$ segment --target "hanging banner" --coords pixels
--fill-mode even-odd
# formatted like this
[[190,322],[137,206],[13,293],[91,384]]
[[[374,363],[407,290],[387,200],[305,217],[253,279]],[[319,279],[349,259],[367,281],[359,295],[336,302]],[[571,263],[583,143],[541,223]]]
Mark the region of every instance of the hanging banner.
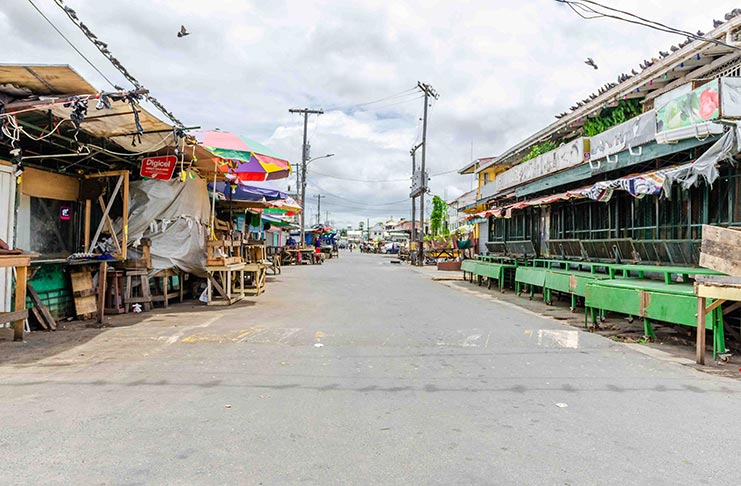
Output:
[[596,163],[606,158],[608,163],[617,163],[617,157],[610,157],[626,150],[632,151],[644,145],[655,141],[656,133],[656,117],[655,112],[651,110],[590,138],[591,146],[591,159],[593,166],[600,166]]
[[498,194],[503,190],[512,188],[537,179],[583,163],[590,159],[590,143],[588,138],[580,138],[565,143],[556,149],[532,159],[519,164],[498,175],[496,179],[482,188],[482,198],[492,194]]
[[141,163],[140,172],[140,176],[152,179],[165,180],[170,180],[172,176],[177,163],[177,159],[173,154],[168,156],[148,157],[143,159]]

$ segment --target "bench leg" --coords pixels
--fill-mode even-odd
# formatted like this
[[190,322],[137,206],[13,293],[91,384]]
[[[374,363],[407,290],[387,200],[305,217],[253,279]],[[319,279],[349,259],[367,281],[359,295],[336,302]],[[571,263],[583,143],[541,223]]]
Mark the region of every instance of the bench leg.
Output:
[[644,317],[643,321],[644,323],[644,336],[653,340],[657,339],[656,338],[656,335],[651,324],[649,319]]

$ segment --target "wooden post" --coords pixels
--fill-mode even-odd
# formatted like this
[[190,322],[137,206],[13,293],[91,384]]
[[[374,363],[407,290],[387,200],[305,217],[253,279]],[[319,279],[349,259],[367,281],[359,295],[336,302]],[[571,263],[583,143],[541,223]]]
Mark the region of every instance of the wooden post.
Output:
[[99,268],[98,297],[98,321],[101,325],[104,321],[105,301],[106,286],[107,282],[107,261],[103,260],[100,264]]
[[[25,309],[26,297],[27,273],[27,266],[16,266],[16,287],[14,303],[14,309],[17,311]],[[14,341],[23,341],[24,329],[24,319],[21,319],[14,321]]]
[[92,200],[89,199],[85,201],[84,233],[84,248],[87,249],[90,244],[90,234],[91,218]]
[[703,297],[698,297],[697,300],[698,303],[697,308],[697,328],[696,351],[696,363],[700,365],[705,365],[705,349],[706,327],[706,299]]
[[129,172],[125,170],[123,174],[124,178],[122,198],[123,199],[122,230],[121,252],[123,261],[127,259],[128,234],[129,228],[128,229],[129,206]]

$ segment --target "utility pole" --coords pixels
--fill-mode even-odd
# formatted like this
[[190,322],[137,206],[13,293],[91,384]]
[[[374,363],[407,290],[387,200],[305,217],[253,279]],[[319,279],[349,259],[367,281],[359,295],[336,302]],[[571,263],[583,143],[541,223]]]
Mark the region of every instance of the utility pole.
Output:
[[320,217],[321,219],[321,199],[326,197],[319,194],[315,197],[317,197],[318,206],[317,211],[317,225],[321,225]]
[[[413,255],[411,250],[412,242],[418,241],[416,239],[417,232],[416,229],[416,196],[412,198],[412,214],[411,221],[410,244],[410,262],[414,265],[414,260]],[[410,153],[412,157],[412,178],[414,178],[414,174],[416,170],[416,151],[422,146],[422,142],[411,149]]]
[[302,207],[301,216],[301,227],[300,231],[301,239],[301,246],[305,246],[305,201],[306,175],[307,163],[309,158],[307,138],[308,115],[313,114],[319,115],[323,114],[323,110],[313,110],[306,108],[302,109],[289,109],[289,113],[296,113],[303,114],[304,118],[303,135],[301,174],[301,203]]
[[420,258],[420,265],[422,265],[424,260],[423,251],[423,239],[426,233],[424,209],[424,200],[427,189],[426,164],[426,142],[428,115],[429,98],[431,97],[437,100],[440,96],[429,84],[418,82],[418,88],[424,92],[424,105],[422,143],[422,157],[421,162],[422,184],[422,190],[420,198],[420,220],[422,229],[419,240]]

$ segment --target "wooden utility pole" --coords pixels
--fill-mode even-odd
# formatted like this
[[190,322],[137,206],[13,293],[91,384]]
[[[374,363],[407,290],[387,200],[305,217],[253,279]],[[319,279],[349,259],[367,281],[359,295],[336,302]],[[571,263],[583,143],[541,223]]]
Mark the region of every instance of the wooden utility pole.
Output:
[[319,115],[323,114],[323,110],[313,110],[306,108],[302,109],[289,109],[289,113],[296,113],[303,114],[304,118],[303,135],[301,174],[300,203],[302,207],[300,222],[301,226],[300,230],[301,240],[301,246],[305,246],[305,196],[307,163],[309,159],[309,153],[307,141],[307,137],[308,115],[313,114]]
[[428,115],[429,98],[431,97],[437,100],[439,95],[429,84],[418,82],[418,88],[424,92],[424,112],[423,116],[422,151],[421,165],[422,183],[422,191],[420,197],[420,215],[421,231],[419,239],[420,261],[420,265],[424,263],[423,246],[423,239],[426,233],[424,209],[424,200],[427,189],[426,164],[426,142]]
[[327,197],[318,194],[316,197],[317,197],[318,206],[317,211],[317,225],[321,225],[321,199]]
[[[410,263],[414,265],[415,261],[412,251],[412,243],[416,241],[417,232],[416,231],[416,197],[412,197],[412,214],[411,221],[410,244]],[[411,149],[410,153],[412,157],[412,177],[413,179],[416,169],[416,151],[422,146],[422,142]]]

